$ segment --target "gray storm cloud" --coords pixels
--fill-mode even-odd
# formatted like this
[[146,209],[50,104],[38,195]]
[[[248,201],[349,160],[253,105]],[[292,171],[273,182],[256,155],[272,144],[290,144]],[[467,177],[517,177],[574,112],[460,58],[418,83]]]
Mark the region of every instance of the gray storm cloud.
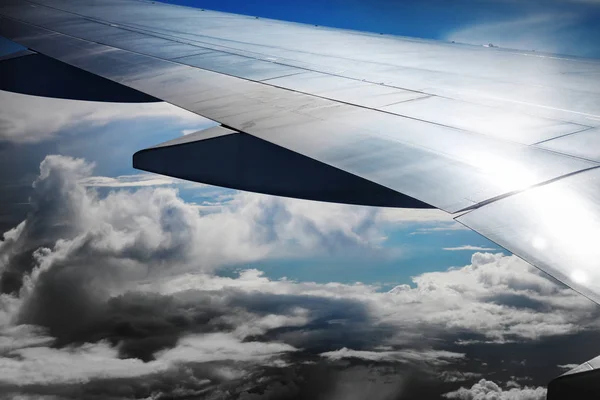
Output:
[[412,286],[401,285],[386,293],[364,284],[319,283],[269,279],[256,269],[242,271],[238,277],[223,277],[214,273],[222,265],[260,260],[275,254],[355,249],[378,252],[381,235],[379,210],[321,204],[242,193],[206,215],[181,199],[173,188],[118,189],[103,195],[86,185],[94,168],[83,160],[50,155],[42,162],[31,200],[32,210],[23,222],[5,234],[0,246],[0,390],[12,393],[77,397],[77,393],[99,393],[116,398],[150,398],[195,396],[245,398],[319,398],[315,391],[337,399],[359,391],[353,384],[360,375],[374,384],[370,390],[382,399],[395,398],[406,388],[409,371],[431,376],[443,369],[453,383],[476,379],[465,353],[467,342],[525,342],[595,329],[596,307],[567,289],[560,287],[518,259],[497,254],[476,253],[469,266],[415,276]]
[[[290,241],[301,246],[311,246],[318,241],[330,246],[355,242],[360,245],[362,236],[346,223],[350,218],[342,218],[343,223],[331,225],[297,216],[283,204],[263,204],[264,197],[245,199],[243,195],[228,209],[218,214],[200,215],[198,209],[183,202],[174,189],[154,188],[135,191],[115,191],[102,198],[93,190],[87,188],[81,182],[91,175],[93,166],[80,159],[49,155],[41,164],[39,178],[33,183],[34,191],[31,198],[32,210],[25,221],[6,234],[1,246],[2,289],[5,294],[18,293],[20,304],[19,311],[14,317],[17,323],[39,325],[48,328],[51,334],[66,342],[77,340],[90,324],[102,327],[111,326],[112,314],[127,316],[128,312],[121,303],[130,301],[147,307],[150,315],[164,308],[177,309],[162,298],[126,296],[126,292],[138,282],[152,280],[189,271],[209,273],[218,265],[255,260],[266,256],[278,244]],[[190,301],[202,308],[202,294]],[[361,224],[366,215],[355,218],[357,224]],[[207,314],[223,313],[216,307]],[[174,344],[173,339],[163,338],[166,343]],[[136,315],[131,315],[128,324],[136,320]]]

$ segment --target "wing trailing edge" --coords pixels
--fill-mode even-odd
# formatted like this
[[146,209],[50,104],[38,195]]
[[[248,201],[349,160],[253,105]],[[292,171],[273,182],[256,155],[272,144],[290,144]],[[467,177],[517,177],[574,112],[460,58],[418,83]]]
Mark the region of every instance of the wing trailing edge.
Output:
[[43,55],[27,50],[24,50],[9,54],[0,59],[0,90],[29,95],[54,98],[77,100],[105,102],[134,103],[156,102],[162,101],[154,97],[80,69]]
[[222,126],[215,126],[135,153],[133,157],[133,166],[138,169],[183,179],[231,188],[280,196],[320,201],[361,205],[408,208],[432,208],[428,204],[352,174],[276,145],[248,134],[238,132]]
[[551,381],[548,386],[547,400],[560,400],[571,399],[586,400],[597,399],[600,392],[600,356],[598,356],[576,367]]

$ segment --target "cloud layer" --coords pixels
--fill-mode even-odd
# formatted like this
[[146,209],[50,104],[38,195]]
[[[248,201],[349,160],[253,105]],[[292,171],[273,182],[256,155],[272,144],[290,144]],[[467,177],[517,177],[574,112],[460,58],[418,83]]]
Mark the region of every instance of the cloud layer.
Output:
[[268,279],[258,269],[241,270],[238,276],[220,276],[219,267],[286,255],[339,251],[381,252],[381,217],[376,209],[314,203],[239,192],[209,213],[180,199],[172,187],[117,188],[103,196],[88,184],[104,180],[93,177],[93,166],[80,159],[49,155],[41,164],[31,199],[32,210],[23,222],[5,234],[0,249],[0,391],[71,398],[91,397],[94,392],[112,398],[154,398],[196,396],[221,398],[359,398],[367,389],[357,382],[369,382],[372,398],[389,399],[404,393],[431,393],[431,380],[443,372],[445,385],[436,389],[451,396],[464,396],[476,389],[458,389],[457,384],[479,378],[473,370],[483,368],[483,361],[467,357],[470,347],[483,343],[524,343],[580,332],[593,332],[597,327],[597,310],[593,304],[552,281],[517,258],[496,254],[475,253],[469,266],[415,276],[412,285],[399,285],[387,293],[365,284],[318,283]]

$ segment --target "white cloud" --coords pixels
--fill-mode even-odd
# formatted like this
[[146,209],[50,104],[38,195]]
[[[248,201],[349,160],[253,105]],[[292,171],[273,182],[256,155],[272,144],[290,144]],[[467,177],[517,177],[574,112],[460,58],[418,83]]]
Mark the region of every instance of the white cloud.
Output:
[[310,322],[310,311],[301,307],[297,307],[290,311],[288,315],[275,314],[271,313],[264,316],[255,316],[250,313],[244,314],[238,314],[234,316],[228,316],[222,320],[236,327],[233,333],[234,336],[243,339],[250,336],[262,335],[273,329],[285,327],[300,327],[304,326]]
[[575,368],[579,366],[579,364],[560,364],[562,365],[557,365],[557,367],[563,370],[568,371]]
[[0,140],[6,140],[19,143],[34,143],[49,139],[61,131],[82,125],[88,126],[102,126],[120,120],[126,120],[140,118],[170,118],[175,122],[189,126],[197,127],[202,126],[208,127],[213,126],[214,122],[182,109],[166,103],[116,103],[81,101],[40,97],[0,91],[0,103],[2,107],[0,111]]
[[400,302],[409,304],[413,311],[403,310],[410,314],[417,313],[431,324],[439,323],[447,329],[463,329],[481,333],[488,339],[502,342],[512,338],[521,339],[535,339],[543,336],[564,334],[584,328],[585,324],[578,321],[586,320],[591,321],[595,305],[568,289],[560,287],[550,281],[541,273],[514,256],[507,257],[501,254],[474,253],[471,265],[442,272],[426,273],[413,278],[417,288],[401,287],[394,292]]
[[481,373],[468,372],[454,371],[442,371],[440,374],[440,378],[445,382],[457,382],[481,378],[483,374]]
[[428,227],[418,228],[410,234],[413,235],[424,234],[428,234],[440,232],[448,232],[466,230],[470,230],[462,224],[455,222],[451,223],[444,223],[439,225]]
[[80,347],[57,349],[46,347],[30,347],[14,350],[6,357],[0,357],[0,382],[17,385],[34,385],[76,383],[80,384],[88,382],[92,379],[133,377],[146,375],[165,370],[169,366],[161,362],[153,362],[145,363],[138,359],[119,359],[116,349],[103,342],[93,344],[86,344]]
[[[447,393],[443,396],[449,399],[466,400],[488,400],[545,400],[547,391],[544,387],[521,387],[515,383],[509,388],[504,389],[494,382],[488,380],[482,379],[470,388],[461,387],[459,390]],[[514,388],[515,384],[519,387]]]
[[282,364],[277,360],[280,355],[298,350],[284,343],[243,341],[228,333],[216,333],[200,335],[192,335],[182,338],[175,347],[157,353],[155,360],[147,362],[134,358],[119,358],[118,350],[105,342],[89,343],[78,346],[72,346],[58,349],[47,347],[48,337],[36,337],[32,331],[28,333],[20,328],[23,335],[20,339],[20,345],[0,355],[0,384],[26,385],[65,384],[82,384],[96,379],[140,377],[154,374],[177,368],[182,364],[221,361],[248,362],[277,366]]
[[443,248],[443,250],[448,251],[493,251],[497,250],[496,248],[492,248],[477,246],[468,245],[464,245],[464,246],[453,247],[449,247]]
[[243,342],[236,338],[232,335],[220,333],[200,335],[189,336],[181,339],[175,348],[164,351],[157,354],[157,360],[173,363],[179,363],[183,362],[194,363],[199,363],[223,360],[246,361],[265,361],[282,353],[298,351],[293,347],[284,343]]
[[141,173],[143,174],[126,175],[115,177],[92,176],[86,177],[80,180],[80,184],[87,187],[109,187],[113,188],[124,187],[133,187],[156,186],[174,185],[179,182],[177,179],[161,175]]
[[386,361],[409,362],[426,363],[439,366],[448,364],[464,358],[464,354],[455,352],[436,350],[410,350],[388,351],[375,351],[353,350],[344,347],[338,350],[321,353],[320,356],[333,360],[337,360],[347,358],[355,358],[373,361]]
[[[377,218],[378,222],[389,223],[423,222],[422,223],[444,222],[447,223],[452,222],[452,215],[439,209],[413,209],[391,208],[384,208],[379,211]],[[455,224],[462,227],[462,229],[466,229],[465,227],[459,224]]]

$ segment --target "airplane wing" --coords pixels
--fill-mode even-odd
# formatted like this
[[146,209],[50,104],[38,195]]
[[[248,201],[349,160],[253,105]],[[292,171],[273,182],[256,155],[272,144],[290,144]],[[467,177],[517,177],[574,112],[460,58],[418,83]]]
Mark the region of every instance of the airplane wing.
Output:
[[456,219],[600,304],[600,163],[600,61],[522,51],[405,38],[304,25],[136,0],[4,0],[0,7],[0,34],[30,49],[18,57],[47,57],[170,103],[217,122],[221,125],[136,153],[133,163],[137,168],[187,179],[247,190],[315,200],[397,207],[436,207],[454,215]]

